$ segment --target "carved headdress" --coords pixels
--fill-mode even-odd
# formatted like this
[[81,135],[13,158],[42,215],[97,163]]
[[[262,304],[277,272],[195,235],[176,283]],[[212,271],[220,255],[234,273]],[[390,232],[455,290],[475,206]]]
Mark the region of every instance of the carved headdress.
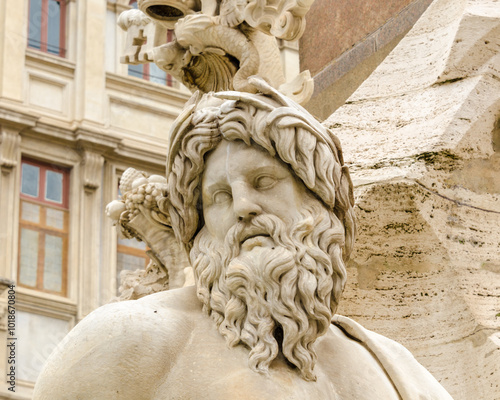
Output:
[[353,207],[354,203],[353,188],[348,169],[344,164],[339,139],[302,107],[273,88],[260,78],[253,77],[248,80],[260,93],[256,94],[229,91],[202,95],[195,94],[174,123],[171,133],[167,163],[167,176],[169,184],[168,210],[176,236],[187,248],[191,247],[195,235],[203,225],[201,206],[200,186],[204,167],[204,157],[218,145],[221,140],[242,140],[248,145],[257,144],[289,166],[306,187],[320,199],[325,206],[333,210],[345,227],[345,241],[343,245],[343,259],[347,260],[351,252],[356,233]]

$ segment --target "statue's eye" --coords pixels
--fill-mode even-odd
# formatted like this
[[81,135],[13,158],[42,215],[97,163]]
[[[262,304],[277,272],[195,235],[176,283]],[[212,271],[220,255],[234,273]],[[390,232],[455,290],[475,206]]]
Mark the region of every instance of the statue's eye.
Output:
[[232,197],[230,193],[224,190],[222,190],[215,192],[213,195],[213,203],[217,204],[221,204],[231,200]]
[[255,188],[260,189],[269,189],[273,187],[276,184],[277,180],[276,178],[268,175],[265,175],[261,176],[256,179],[254,184]]

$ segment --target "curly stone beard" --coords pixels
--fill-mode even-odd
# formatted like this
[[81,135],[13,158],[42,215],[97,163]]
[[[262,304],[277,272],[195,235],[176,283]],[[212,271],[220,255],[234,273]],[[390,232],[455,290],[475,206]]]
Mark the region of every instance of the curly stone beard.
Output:
[[[273,215],[259,215],[247,223],[238,223],[229,230],[223,244],[211,235],[205,227],[198,234],[190,254],[197,284],[197,292],[205,311],[215,319],[219,331],[231,347],[242,343],[250,348],[249,367],[258,372],[267,372],[270,364],[281,352],[288,361],[299,369],[305,380],[316,380],[313,369],[317,359],[313,344],[318,337],[326,333],[336,309],[345,283],[346,273],[340,249],[343,239],[343,226],[333,212],[314,200],[310,202],[302,213],[302,219],[289,225]],[[264,237],[265,246],[257,245],[249,250],[240,244],[250,231],[269,235],[270,239]]]

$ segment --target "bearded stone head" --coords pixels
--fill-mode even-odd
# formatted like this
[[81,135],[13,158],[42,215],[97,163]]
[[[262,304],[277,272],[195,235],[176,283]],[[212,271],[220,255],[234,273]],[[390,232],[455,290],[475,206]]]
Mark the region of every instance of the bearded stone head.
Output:
[[349,257],[355,237],[352,185],[347,168],[343,163],[341,148],[337,138],[301,107],[270,87],[263,81],[256,78],[252,81],[261,94],[225,92],[194,96],[176,121],[172,130],[167,166],[169,188],[168,209],[176,236],[189,250],[199,298],[206,313],[214,319],[218,329],[231,347],[241,344],[249,348],[249,366],[256,371],[265,373],[274,359],[281,353],[308,380],[315,380],[313,369],[317,358],[314,348],[315,339],[327,332],[331,319],[337,308],[346,280],[345,264]]

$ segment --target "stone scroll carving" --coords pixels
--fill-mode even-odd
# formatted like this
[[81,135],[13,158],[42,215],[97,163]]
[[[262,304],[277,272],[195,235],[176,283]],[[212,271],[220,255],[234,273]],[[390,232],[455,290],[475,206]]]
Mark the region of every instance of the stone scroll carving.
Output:
[[17,153],[20,141],[20,137],[18,133],[14,130],[8,129],[4,127],[0,127],[0,166],[2,173],[7,174],[11,172],[13,168],[17,165]]
[[[254,88],[248,83],[248,78],[254,75],[264,77],[270,85],[300,103],[305,103],[313,93],[313,82],[308,71],[303,72],[289,82],[285,81],[276,39],[296,40],[301,36],[305,27],[304,16],[313,0],[256,0],[192,1],[170,0],[144,0],[138,2],[140,10],[130,10],[121,14],[118,22],[120,27],[127,32],[126,48],[120,61],[124,63],[135,64],[153,62],[193,91],[200,90],[205,93],[211,91],[232,90],[255,92]],[[174,40],[167,44],[167,29],[173,29],[175,36]]]

